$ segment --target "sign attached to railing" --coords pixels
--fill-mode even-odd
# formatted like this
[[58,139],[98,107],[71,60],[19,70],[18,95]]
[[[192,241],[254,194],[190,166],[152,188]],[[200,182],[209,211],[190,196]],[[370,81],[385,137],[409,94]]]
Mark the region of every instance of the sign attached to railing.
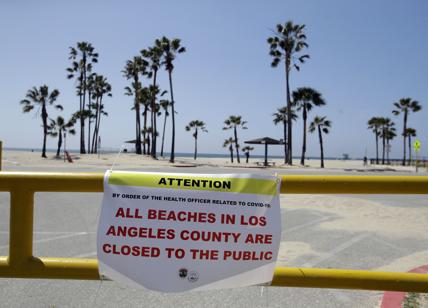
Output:
[[97,233],[97,250],[100,273],[114,280],[134,285],[141,285],[152,290],[164,292],[178,292],[196,289],[213,289],[237,287],[269,283],[272,279],[279,248],[281,233],[281,216],[279,202],[279,178],[272,176],[233,174],[190,174],[119,172],[106,172],[104,186],[104,195]]

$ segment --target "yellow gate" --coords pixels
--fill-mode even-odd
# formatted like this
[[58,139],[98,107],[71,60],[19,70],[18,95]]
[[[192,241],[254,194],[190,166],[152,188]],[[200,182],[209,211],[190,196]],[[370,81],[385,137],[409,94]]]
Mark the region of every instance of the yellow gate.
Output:
[[[47,173],[25,172],[0,172],[0,191],[10,192],[10,225],[9,256],[0,256],[0,277],[7,278],[33,278],[99,280],[98,263],[96,259],[39,257],[33,256],[33,224],[34,192],[103,192],[103,173]],[[272,286],[374,290],[414,292],[428,292],[428,274],[384,272],[377,272],[362,270],[334,269],[300,268],[279,267],[275,269]],[[282,176],[281,193],[286,194],[428,194],[428,177],[418,176],[304,176],[290,175]]]

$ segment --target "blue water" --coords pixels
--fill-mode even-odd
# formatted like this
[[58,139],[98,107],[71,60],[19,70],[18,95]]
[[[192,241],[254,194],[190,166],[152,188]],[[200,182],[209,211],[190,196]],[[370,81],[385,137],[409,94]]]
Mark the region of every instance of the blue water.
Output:
[[[230,153],[198,153],[198,157],[203,158],[230,158]],[[41,152],[41,148],[15,148],[5,147],[4,150],[17,151],[30,152],[32,151],[37,152]],[[119,149],[111,148],[105,149],[101,149],[101,153],[108,154],[114,154],[119,152]],[[176,152],[175,155],[177,157],[193,157],[195,153]],[[250,158],[255,158],[264,159],[264,155],[258,155],[254,154],[254,155],[250,153]],[[267,156],[272,159],[272,158],[277,159],[283,159],[285,156],[273,155]],[[68,149],[67,151],[74,154],[78,154],[81,152],[77,149]],[[331,157],[325,157],[325,160],[337,160],[343,158]],[[51,153],[56,153],[56,149],[49,148],[45,151]],[[167,152],[164,152],[164,157],[169,157],[171,153]],[[306,159],[319,159],[319,157],[306,157]],[[245,159],[245,154],[241,153],[243,155],[240,155],[242,159]],[[301,156],[295,156],[294,159],[299,159]],[[349,158],[352,159],[363,159],[361,158]],[[160,155],[159,151],[157,155]]]

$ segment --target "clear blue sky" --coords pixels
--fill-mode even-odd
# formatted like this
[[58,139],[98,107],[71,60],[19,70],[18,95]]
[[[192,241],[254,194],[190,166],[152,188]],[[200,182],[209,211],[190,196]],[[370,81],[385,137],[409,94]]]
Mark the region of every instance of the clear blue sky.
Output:
[[[282,138],[282,128],[272,124],[272,113],[285,104],[284,70],[282,65],[276,69],[271,68],[266,39],[276,24],[291,20],[306,24],[310,59],[298,72],[292,71],[290,87],[309,86],[321,91],[329,106],[313,110],[308,116],[325,115],[332,120],[332,131],[325,139],[325,156],[340,156],[345,152],[354,157],[362,157],[367,146],[368,156],[374,156],[374,136],[366,127],[367,120],[373,116],[389,116],[396,122],[398,131],[402,131],[402,118],[391,115],[392,103],[403,97],[411,97],[422,103],[423,111],[410,115],[409,126],[416,128],[422,144],[422,154],[428,157],[428,74],[428,2],[422,1],[200,1],[1,1],[0,6],[0,36],[1,40],[0,67],[0,138],[7,147],[41,147],[42,139],[41,119],[31,114],[22,114],[19,102],[30,87],[46,84],[61,91],[59,101],[65,108],[62,115],[67,117],[79,107],[73,81],[67,80],[65,68],[69,65],[68,48],[83,40],[91,42],[100,55],[95,71],[108,77],[113,87],[113,98],[104,101],[110,116],[103,121],[101,131],[104,146],[118,149],[124,140],[134,138],[134,114],[131,110],[132,98],[125,96],[123,88],[128,84],[121,71],[126,61],[153,43],[154,39],[163,35],[181,38],[188,51],[178,57],[174,74],[177,115],[177,152],[193,152],[193,137],[183,129],[190,120],[199,119],[206,122],[209,132],[199,137],[199,151],[207,153],[227,153],[221,145],[231,132],[222,130],[223,121],[231,114],[242,115],[248,122],[248,130],[240,132],[240,140],[266,136]],[[320,156],[317,135],[308,135],[308,156]],[[302,135],[302,123],[295,124],[294,155],[300,155]],[[400,158],[402,151],[402,136],[392,141],[392,156]],[[161,87],[167,88],[167,73],[161,71]],[[78,136],[70,138],[70,147],[78,148]],[[50,139],[47,147],[55,148],[56,140]],[[167,128],[167,149],[169,149],[170,127]],[[272,147],[271,153],[282,153],[281,149]],[[54,118],[58,113],[51,108],[49,115]]]

